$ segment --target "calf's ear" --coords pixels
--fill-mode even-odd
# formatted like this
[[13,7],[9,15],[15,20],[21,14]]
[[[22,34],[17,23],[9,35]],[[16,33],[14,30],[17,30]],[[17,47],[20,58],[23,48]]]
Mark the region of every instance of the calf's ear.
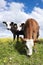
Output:
[[15,22],[12,22],[11,21],[10,26],[15,24],[13,23]]
[[21,23],[20,26],[21,27],[25,24],[23,23]]
[[3,23],[4,24],[7,26],[7,24],[4,20]]

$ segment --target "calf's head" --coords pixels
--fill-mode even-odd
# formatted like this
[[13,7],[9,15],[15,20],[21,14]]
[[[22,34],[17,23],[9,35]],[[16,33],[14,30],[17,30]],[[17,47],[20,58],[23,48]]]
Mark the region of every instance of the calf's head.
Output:
[[11,29],[10,22],[5,22],[4,20],[3,24],[5,24],[7,29]]
[[13,22],[3,22],[3,24],[5,24],[7,29],[9,30],[12,29],[12,30],[17,29],[17,24]]

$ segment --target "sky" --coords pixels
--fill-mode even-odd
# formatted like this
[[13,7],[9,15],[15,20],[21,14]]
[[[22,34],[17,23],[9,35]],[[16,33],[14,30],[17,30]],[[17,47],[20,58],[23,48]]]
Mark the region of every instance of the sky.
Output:
[[12,33],[11,32],[11,31],[6,30],[6,27],[1,23],[4,21],[9,22],[7,21],[12,22],[17,22],[15,23],[19,24],[26,21],[27,19],[31,18],[35,19],[38,23],[40,27],[40,34],[39,38],[43,38],[43,0],[0,0],[0,35],[1,39],[3,37],[13,37]]

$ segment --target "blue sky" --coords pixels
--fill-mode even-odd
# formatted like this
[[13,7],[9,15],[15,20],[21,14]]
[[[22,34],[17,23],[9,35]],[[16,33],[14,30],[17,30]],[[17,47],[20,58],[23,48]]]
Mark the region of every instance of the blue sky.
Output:
[[26,6],[25,11],[26,13],[27,11],[27,13],[32,11],[35,6],[38,7],[42,8],[43,10],[43,0],[6,0],[6,1],[11,3],[12,2],[17,2],[22,3]]
[[22,23],[20,22],[24,22],[29,18],[33,18],[39,23],[40,29],[40,37],[42,37],[43,39],[43,0],[0,0],[0,37],[9,37],[10,36],[11,38],[12,34],[10,31],[6,30],[6,29],[5,25],[4,27],[2,23],[4,21],[9,22],[13,21],[11,22],[16,22],[18,24]]

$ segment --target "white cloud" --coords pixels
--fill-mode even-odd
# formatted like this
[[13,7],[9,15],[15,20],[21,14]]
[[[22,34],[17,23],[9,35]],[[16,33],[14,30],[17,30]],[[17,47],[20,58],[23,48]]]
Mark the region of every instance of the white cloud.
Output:
[[35,7],[31,13],[30,16],[31,16],[37,20],[39,24],[43,21],[43,16],[42,18],[43,14],[43,9],[39,8],[40,7]]
[[15,12],[17,11],[17,13],[20,9],[22,12],[24,5],[23,3],[19,3],[13,2],[9,4],[10,6],[10,10],[11,10]]
[[[33,18],[37,20],[40,26],[40,30],[41,34],[40,32],[40,37],[43,37],[43,29],[42,31],[43,27],[42,29],[43,25],[43,9],[42,9],[38,7],[34,7],[33,11],[30,13],[26,14],[26,12],[24,12],[24,7],[25,7],[23,3],[18,3],[14,2],[8,3],[4,0],[1,0],[0,3],[2,2],[3,5],[0,4],[1,5],[0,8],[0,22],[5,21],[12,21],[18,23],[24,22],[28,19],[26,18]],[[10,5],[8,6],[10,7],[6,7],[6,4]],[[2,12],[1,10],[2,8]],[[6,8],[6,9],[5,10],[5,8]],[[8,35],[8,34],[7,33],[7,35]]]
[[2,9],[5,8],[7,3],[5,0],[0,0],[0,10],[4,10]]
[[23,3],[19,3],[11,2],[13,3],[9,3],[9,8],[8,6],[7,10],[1,11],[0,14],[0,21],[4,21],[2,20],[9,21],[13,21],[17,23],[21,22],[25,20],[26,20],[26,19],[28,16],[24,11],[23,7],[24,9],[24,4]]

